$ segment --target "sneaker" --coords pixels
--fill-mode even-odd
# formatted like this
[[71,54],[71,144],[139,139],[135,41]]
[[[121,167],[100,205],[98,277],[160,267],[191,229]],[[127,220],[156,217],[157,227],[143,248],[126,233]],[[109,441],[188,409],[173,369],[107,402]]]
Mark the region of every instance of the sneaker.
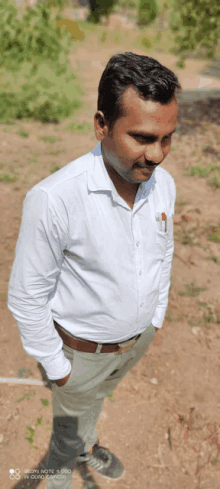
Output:
[[77,457],[77,461],[79,464],[86,463],[89,467],[93,468],[101,475],[107,478],[116,480],[121,478],[125,471],[123,465],[119,459],[112,453],[108,449],[103,447],[97,443],[91,448],[90,452],[84,454]]
[[87,463],[82,463],[78,464],[77,470],[83,481],[83,489],[100,489],[100,488],[93,477],[86,464]]

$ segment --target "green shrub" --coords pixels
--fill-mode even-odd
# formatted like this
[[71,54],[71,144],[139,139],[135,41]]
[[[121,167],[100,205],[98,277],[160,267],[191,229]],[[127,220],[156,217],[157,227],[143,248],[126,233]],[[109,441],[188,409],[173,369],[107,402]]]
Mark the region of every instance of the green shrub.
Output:
[[138,0],[118,0],[117,5],[119,8],[126,9],[133,9],[137,8],[138,4]]
[[61,10],[65,8],[67,6],[68,2],[68,0],[42,0],[40,1],[45,3],[43,4],[49,7],[49,8],[53,7],[57,8],[57,7]]
[[31,61],[34,57],[38,58],[39,62],[43,59],[48,59],[60,64],[60,56],[66,58],[73,39],[72,35],[66,31],[65,27],[62,28],[56,27],[56,24],[61,18],[60,14],[56,14],[55,18],[52,19],[50,9],[45,5],[41,3],[37,4],[34,8],[28,8],[23,15],[22,19],[18,19],[18,10],[11,0],[1,0],[0,5],[0,43],[1,47],[0,56],[0,66],[4,65],[8,68],[14,70],[19,69],[20,62],[27,61]]
[[152,23],[155,19],[158,14],[158,7],[156,1],[157,0],[140,0],[139,7],[139,15],[138,22],[140,26],[146,26]]
[[201,53],[205,54],[208,59],[214,59],[216,51],[218,47],[219,40],[220,18],[220,4],[218,0],[214,1],[206,0],[172,0],[170,20],[170,30],[174,33],[175,45],[172,51],[176,54],[179,54],[178,66],[184,68],[186,58],[193,52]]
[[23,62],[20,71],[10,72],[4,68],[0,68],[0,119],[16,119],[31,118],[37,121],[58,123],[60,120],[70,116],[81,104],[79,97],[82,93],[81,87],[73,82],[75,77],[69,65],[67,65],[67,72],[58,76],[55,68],[47,62],[43,62],[39,65],[34,67],[33,73],[33,63],[27,62]]
[[30,118],[44,122],[58,122],[62,119],[70,116],[81,104],[79,97],[82,93],[82,89],[74,82],[75,76],[70,66],[68,58],[69,49],[74,37],[66,31],[65,26],[57,27],[56,23],[62,19],[58,13],[52,20],[51,11],[45,3],[38,3],[23,14],[22,19],[18,19],[18,10],[11,0],[0,0],[0,42],[1,46],[0,59],[0,119],[8,120]]
[[90,13],[87,20],[94,23],[99,23],[102,15],[103,16],[108,17],[112,12],[113,11],[116,4],[117,4],[117,0],[89,0]]

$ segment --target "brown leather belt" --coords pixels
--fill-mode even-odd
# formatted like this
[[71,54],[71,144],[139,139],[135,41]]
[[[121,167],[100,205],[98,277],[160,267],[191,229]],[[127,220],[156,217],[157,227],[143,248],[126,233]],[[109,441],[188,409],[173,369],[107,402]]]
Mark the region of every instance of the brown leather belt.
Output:
[[[65,345],[66,345],[75,350],[86,352],[95,353],[99,344],[95,342],[90,341],[79,338],[74,338],[65,333],[58,323],[55,320],[54,323],[55,327],[63,341]],[[130,349],[136,342],[140,338],[141,334],[138,335],[123,342],[119,343],[106,343],[102,344],[102,349],[101,347],[100,353],[110,353],[114,352],[118,354],[118,353],[122,353]]]

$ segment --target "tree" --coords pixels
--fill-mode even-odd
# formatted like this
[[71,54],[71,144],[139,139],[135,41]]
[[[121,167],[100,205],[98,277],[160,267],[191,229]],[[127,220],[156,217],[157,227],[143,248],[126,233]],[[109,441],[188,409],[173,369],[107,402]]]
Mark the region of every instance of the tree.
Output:
[[153,22],[155,19],[158,13],[158,7],[155,0],[140,0],[139,7],[139,11],[138,18],[139,16],[138,22],[139,26],[146,26]]
[[214,59],[216,49],[220,36],[220,4],[219,0],[173,0],[170,21],[170,27],[175,35],[175,42],[176,44],[175,51],[180,57],[178,63],[178,67],[184,67],[186,58],[189,54],[197,49],[203,48],[206,54],[209,59]]
[[87,20],[94,23],[99,23],[102,15],[103,16],[108,17],[113,10],[117,2],[117,0],[89,0],[90,12],[90,14]]

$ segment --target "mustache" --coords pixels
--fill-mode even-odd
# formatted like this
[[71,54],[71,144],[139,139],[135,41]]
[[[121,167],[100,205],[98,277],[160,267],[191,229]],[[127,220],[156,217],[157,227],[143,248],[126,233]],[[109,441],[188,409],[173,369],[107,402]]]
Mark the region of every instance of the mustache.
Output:
[[152,166],[153,167],[158,165],[153,162],[149,161],[150,162],[145,162],[145,165],[148,166]]
[[144,165],[143,165],[139,163],[138,163],[142,168],[149,167],[156,167],[158,164],[151,161],[145,161]]

